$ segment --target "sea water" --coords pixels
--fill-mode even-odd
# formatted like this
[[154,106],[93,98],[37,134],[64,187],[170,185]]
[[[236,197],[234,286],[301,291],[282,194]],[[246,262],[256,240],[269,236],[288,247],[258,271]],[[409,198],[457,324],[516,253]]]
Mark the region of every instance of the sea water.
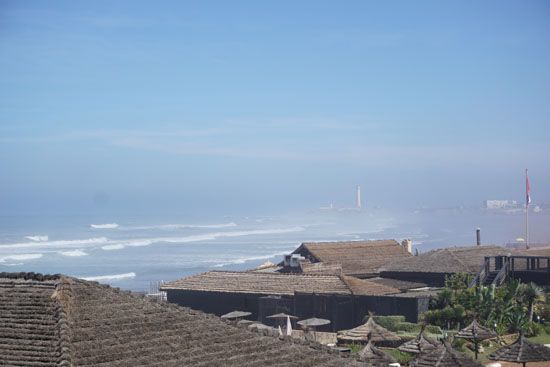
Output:
[[[276,263],[282,260],[282,256],[298,247],[301,242],[318,241],[390,239],[412,239],[414,249],[423,252],[436,248],[460,245],[472,245],[475,241],[475,228],[482,227],[482,243],[501,244],[512,241],[523,234],[523,213],[498,213],[479,210],[443,209],[435,210],[387,211],[383,210],[336,210],[314,211],[288,215],[212,216],[197,218],[174,215],[136,215],[132,214],[102,215],[74,214],[70,215],[5,215],[0,217],[0,270],[9,272],[32,271],[50,274],[59,273],[96,281],[135,291],[147,291],[151,282],[168,281],[210,270],[242,270],[257,266],[267,261]],[[532,241],[550,242],[550,215],[544,211],[531,216]]]

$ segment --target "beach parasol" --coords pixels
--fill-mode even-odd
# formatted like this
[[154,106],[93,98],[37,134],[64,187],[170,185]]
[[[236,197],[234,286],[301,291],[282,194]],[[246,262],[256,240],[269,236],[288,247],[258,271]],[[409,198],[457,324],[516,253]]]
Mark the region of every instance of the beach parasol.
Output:
[[361,361],[367,362],[369,366],[387,366],[391,363],[395,363],[397,361],[393,357],[387,354],[381,350],[375,347],[369,339],[366,345],[358,354]]
[[370,341],[377,345],[382,344],[387,345],[391,345],[401,341],[401,338],[396,334],[377,324],[371,315],[365,324],[349,330],[339,331],[337,337],[339,342],[348,344],[355,343],[366,343]]
[[419,354],[417,358],[411,364],[412,367],[484,367],[481,363],[472,359],[465,354],[455,351],[448,342],[444,342],[431,351]]
[[438,344],[433,340],[426,337],[424,331],[424,326],[418,336],[411,340],[406,342],[397,348],[399,351],[404,352],[415,354],[419,354],[431,351],[436,348]]
[[525,367],[528,362],[537,362],[550,361],[550,348],[543,345],[531,342],[521,334],[515,342],[496,351],[489,356],[489,359],[497,361],[503,361],[517,363],[521,363]]
[[474,319],[471,324],[466,327],[458,332],[455,337],[464,339],[472,341],[474,343],[474,347],[475,359],[479,358],[478,357],[478,346],[479,342],[487,339],[491,339],[497,337],[496,332],[482,326]]
[[224,319],[231,320],[235,320],[246,317],[251,315],[251,312],[239,311],[238,310],[222,315],[221,318]]

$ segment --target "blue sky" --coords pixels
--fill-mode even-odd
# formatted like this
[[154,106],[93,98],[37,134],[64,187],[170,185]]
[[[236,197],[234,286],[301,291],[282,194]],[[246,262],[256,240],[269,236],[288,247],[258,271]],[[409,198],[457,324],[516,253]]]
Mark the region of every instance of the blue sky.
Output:
[[550,4],[546,1],[217,1],[90,1],[0,1],[0,201],[3,211],[127,209],[155,211],[204,208],[264,211],[314,207],[333,201],[340,205],[352,204],[354,185],[361,184],[368,204],[388,206],[479,204],[487,198],[523,199],[523,168],[530,167],[534,202],[550,201]]

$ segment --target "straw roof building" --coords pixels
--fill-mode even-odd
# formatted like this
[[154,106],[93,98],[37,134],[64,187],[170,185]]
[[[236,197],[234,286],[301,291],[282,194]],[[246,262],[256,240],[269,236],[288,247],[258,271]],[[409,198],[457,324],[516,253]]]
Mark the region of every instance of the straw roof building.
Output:
[[302,256],[311,263],[322,263],[328,265],[340,265],[342,270],[343,274],[361,278],[371,277],[376,276],[379,272],[379,268],[385,265],[390,261],[400,259],[412,257],[406,246],[402,246],[396,240],[377,240],[375,241],[351,241],[304,243],[293,252]]
[[412,367],[484,367],[481,363],[475,361],[466,355],[455,350],[451,347],[449,343],[445,342],[432,351],[425,353],[421,353],[411,364]]
[[371,342],[377,345],[384,346],[393,346],[397,345],[402,341],[399,336],[376,323],[371,315],[367,321],[367,322],[355,328],[348,330],[340,331],[337,336],[338,342],[347,344],[356,343],[366,343]]
[[513,250],[498,246],[468,246],[466,247],[452,247],[433,250],[416,256],[395,260],[385,265],[380,268],[380,275],[385,278],[390,278],[425,283],[432,286],[444,286],[445,275],[459,273],[477,274],[481,267],[486,256],[502,256],[510,254]]
[[31,273],[0,273],[0,365],[48,367],[55,366],[229,366],[294,366],[298,364],[305,366],[356,366],[358,362],[352,359],[343,359],[325,349],[319,349],[306,345],[264,336],[233,326],[214,316],[135,295],[95,283],[58,275],[44,276]]
[[362,295],[383,295],[399,293],[399,289],[361,279],[340,275],[330,275],[322,274],[318,275],[246,272],[224,271],[210,271],[164,284],[161,288],[166,291],[175,290],[181,290],[228,293],[237,293],[292,296],[297,292],[321,294]]

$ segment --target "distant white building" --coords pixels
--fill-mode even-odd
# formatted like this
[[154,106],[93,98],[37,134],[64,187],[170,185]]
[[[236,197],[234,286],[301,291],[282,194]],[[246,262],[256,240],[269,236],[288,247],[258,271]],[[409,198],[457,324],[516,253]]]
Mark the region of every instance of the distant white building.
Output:
[[513,200],[487,200],[484,202],[486,210],[487,209],[515,209],[519,207],[519,205],[517,201]]

